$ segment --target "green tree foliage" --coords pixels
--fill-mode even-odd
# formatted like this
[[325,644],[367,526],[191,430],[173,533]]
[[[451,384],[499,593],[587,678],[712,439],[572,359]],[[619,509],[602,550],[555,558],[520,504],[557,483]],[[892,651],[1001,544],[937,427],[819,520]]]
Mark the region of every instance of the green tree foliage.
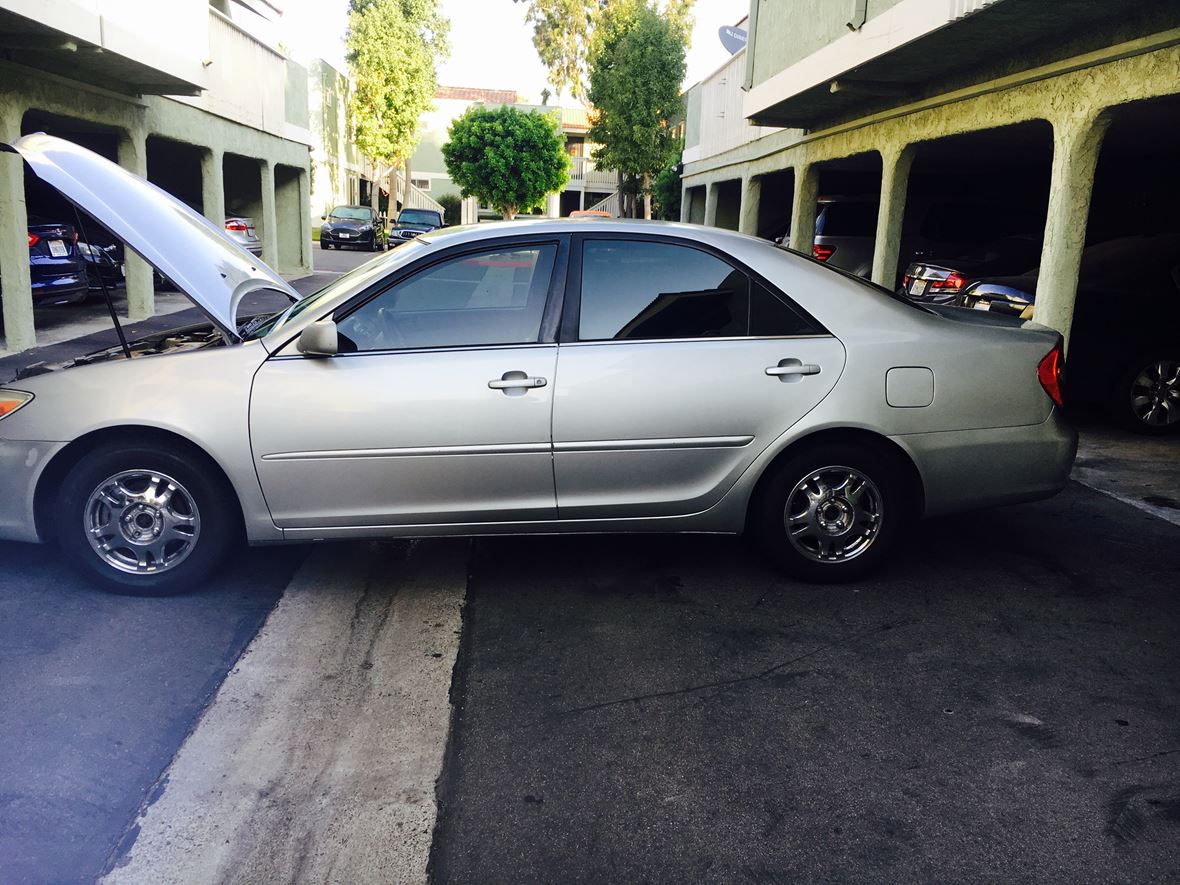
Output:
[[[533,26],[533,43],[540,59],[549,72],[550,82],[561,96],[564,92],[580,102],[586,100],[589,67],[588,54],[597,27],[609,8],[630,0],[513,0],[526,5],[526,23]],[[667,0],[664,7],[664,16],[686,34],[692,30],[691,10],[694,0]],[[355,4],[374,0],[351,0]]]
[[441,148],[449,176],[461,189],[464,197],[475,196],[483,203],[490,204],[508,218],[541,205],[546,195],[564,188],[569,178],[570,159],[566,153],[559,120],[555,114],[530,113],[511,106],[492,108],[477,105],[470,108],[450,126],[448,142]]
[[446,194],[438,198],[438,201],[443,208],[444,218],[444,224],[450,226],[459,224],[461,220],[461,198],[454,194]]
[[613,0],[600,21],[590,51],[590,100],[595,111],[588,139],[601,145],[593,154],[598,164],[644,180],[645,191],[651,178],[670,162],[679,144],[668,120],[684,113],[680,90],[685,73],[685,49],[691,22],[687,3],[677,4],[677,14],[661,13],[650,0]]
[[356,83],[349,104],[356,146],[360,152],[378,167],[390,168],[409,158],[417,144],[419,119],[432,105],[432,99],[437,87],[436,62],[449,54],[449,21],[441,14],[436,0],[352,0],[346,49]]
[[664,220],[677,221],[680,217],[682,190],[682,165],[679,155],[674,161],[659,172],[653,183],[653,194],[656,205],[657,217]]

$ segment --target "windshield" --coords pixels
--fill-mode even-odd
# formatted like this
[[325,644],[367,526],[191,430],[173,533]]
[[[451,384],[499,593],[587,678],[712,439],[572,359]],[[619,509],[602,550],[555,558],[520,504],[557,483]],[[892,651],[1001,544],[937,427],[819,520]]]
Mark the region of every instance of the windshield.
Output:
[[367,221],[372,219],[372,211],[370,208],[349,206],[338,206],[330,213],[329,218],[343,220],[360,220]]
[[437,225],[441,224],[438,213],[431,210],[413,209],[406,209],[401,212],[398,217],[398,223]]
[[293,304],[284,310],[268,316],[254,318],[240,329],[239,333],[243,340],[257,340],[277,331],[304,312],[320,304],[325,304],[334,297],[350,290],[359,290],[417,256],[426,245],[423,241],[413,240],[386,254],[375,258],[340,276],[321,289]]

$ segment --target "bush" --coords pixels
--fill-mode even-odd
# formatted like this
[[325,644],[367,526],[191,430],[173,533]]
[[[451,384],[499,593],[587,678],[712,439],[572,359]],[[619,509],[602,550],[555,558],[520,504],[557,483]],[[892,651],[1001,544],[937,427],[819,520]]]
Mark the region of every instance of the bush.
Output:
[[462,200],[458,195],[452,194],[447,194],[437,198],[444,210],[444,226],[453,226],[461,223],[461,211]]

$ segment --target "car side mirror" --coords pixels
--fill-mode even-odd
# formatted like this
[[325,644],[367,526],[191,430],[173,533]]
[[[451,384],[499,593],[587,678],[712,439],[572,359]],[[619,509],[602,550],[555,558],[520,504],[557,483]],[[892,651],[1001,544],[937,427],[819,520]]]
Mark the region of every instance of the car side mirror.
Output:
[[327,215],[321,215],[321,220],[324,221],[327,219]]
[[327,357],[338,354],[339,344],[338,333],[336,323],[330,318],[324,318],[304,328],[299,337],[297,347],[300,352],[307,356],[314,357]]

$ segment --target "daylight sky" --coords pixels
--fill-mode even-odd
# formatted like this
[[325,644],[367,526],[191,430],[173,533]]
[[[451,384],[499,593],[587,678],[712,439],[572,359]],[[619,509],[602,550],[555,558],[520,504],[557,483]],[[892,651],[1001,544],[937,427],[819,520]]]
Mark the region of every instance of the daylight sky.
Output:
[[[442,0],[443,9],[452,21],[452,56],[439,70],[439,80],[442,85],[514,89],[527,101],[538,101],[547,81],[546,71],[539,62],[531,42],[531,31],[524,23],[524,6],[511,0]],[[319,56],[343,67],[343,37],[347,16],[347,0],[285,0],[282,27],[284,39],[300,58]],[[692,85],[716,69],[728,56],[717,36],[719,27],[736,23],[749,10],[748,0],[695,0],[696,25],[687,58],[688,72],[684,86]]]

